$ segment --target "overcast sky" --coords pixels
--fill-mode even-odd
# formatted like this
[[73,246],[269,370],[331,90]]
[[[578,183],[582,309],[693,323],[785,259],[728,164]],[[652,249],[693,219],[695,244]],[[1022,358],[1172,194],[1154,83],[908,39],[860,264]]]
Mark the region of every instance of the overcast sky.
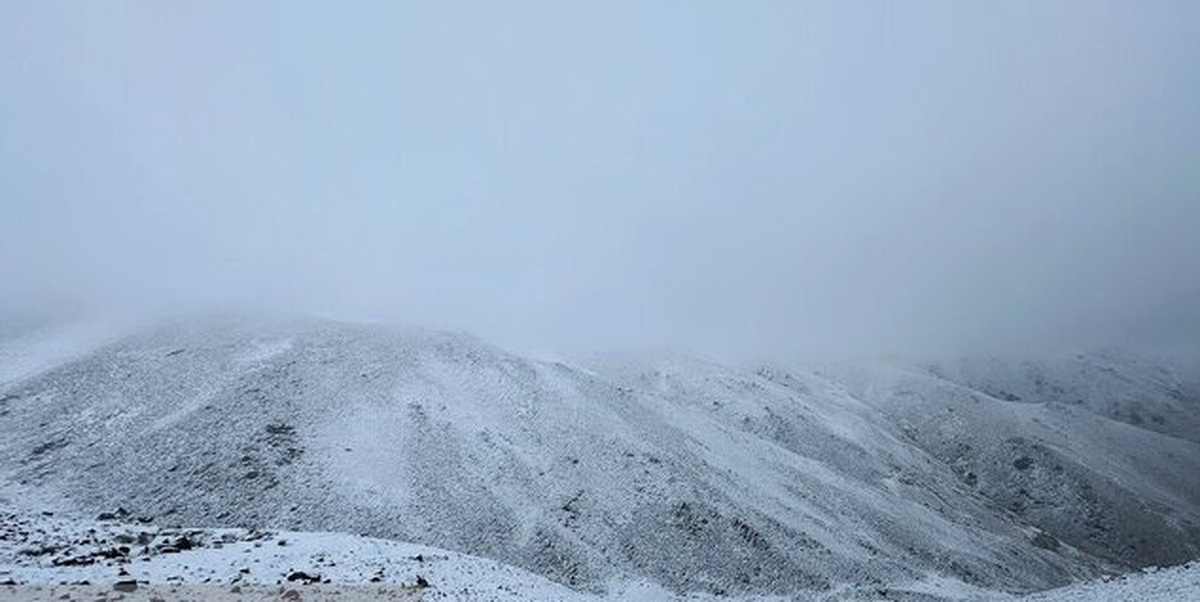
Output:
[[6,306],[66,299],[99,309],[234,303],[466,330],[517,349],[568,353],[631,346],[671,346],[717,355],[768,355],[1198,341],[1200,330],[1200,1],[820,2],[649,0],[577,2],[147,2],[0,2],[0,293]]

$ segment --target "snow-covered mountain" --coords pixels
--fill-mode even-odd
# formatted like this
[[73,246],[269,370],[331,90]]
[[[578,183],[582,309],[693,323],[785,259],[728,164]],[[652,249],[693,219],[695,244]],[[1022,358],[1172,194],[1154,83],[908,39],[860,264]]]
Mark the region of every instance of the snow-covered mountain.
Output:
[[1152,363],[1134,355],[1107,353],[1037,361],[965,360],[952,365],[915,366],[866,364],[832,370],[854,395],[875,408],[899,428],[902,435],[952,469],[964,483],[1000,509],[1085,552],[1124,566],[1171,565],[1197,558],[1200,539],[1200,446],[1193,426],[1200,415],[1200,388],[1194,379],[1200,370],[1165,360]]
[[1033,364],[973,361],[947,366],[868,363],[811,369],[792,367],[736,368],[664,354],[609,357],[576,366],[525,359],[464,335],[304,319],[204,318],[131,333],[91,329],[25,331],[1,341],[0,470],[16,486],[59,497],[75,511],[98,514],[120,508],[151,525],[337,532],[424,545],[495,560],[580,591],[614,592],[630,583],[717,595],[827,595],[847,587],[889,587],[937,576],[989,591],[1032,591],[1133,567],[1186,562],[1200,551],[1200,443],[1195,442],[1196,370],[1138,358],[1107,355]]

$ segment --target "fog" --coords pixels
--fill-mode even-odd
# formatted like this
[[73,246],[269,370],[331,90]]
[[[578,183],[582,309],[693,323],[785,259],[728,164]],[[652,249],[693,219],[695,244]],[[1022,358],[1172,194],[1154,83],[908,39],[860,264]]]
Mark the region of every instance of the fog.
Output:
[[0,298],[6,310],[47,303],[125,312],[234,306],[465,330],[519,350],[566,354],[621,347],[670,346],[719,356],[827,354],[1151,344],[1193,345],[1200,327],[1200,2],[695,2],[604,2],[7,2],[0,5]]

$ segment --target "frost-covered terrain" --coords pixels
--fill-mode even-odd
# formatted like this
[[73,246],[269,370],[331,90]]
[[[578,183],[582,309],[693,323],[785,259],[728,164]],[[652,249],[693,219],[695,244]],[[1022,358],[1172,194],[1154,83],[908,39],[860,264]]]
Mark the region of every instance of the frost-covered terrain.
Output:
[[[965,598],[1037,591],[1143,566],[1180,564],[1200,555],[1200,447],[1193,430],[1200,398],[1194,366],[1109,353],[1021,363],[979,359],[950,364],[867,363],[829,367],[729,367],[677,355],[623,355],[571,365],[525,359],[468,336],[301,319],[204,318],[120,335],[103,329],[41,330],[0,340],[0,470],[11,487],[7,522],[33,525],[73,541],[79,529],[140,538],[153,531],[155,546],[182,536],[222,544],[130,561],[126,570],[134,580],[233,581],[273,586],[297,570],[339,583],[366,583],[383,566],[382,584],[415,588],[417,573],[431,586],[394,595],[448,595],[465,587],[503,587],[498,599],[585,599],[595,595],[657,599],[673,595],[782,596],[804,599]],[[55,553],[28,556],[8,542],[6,568],[14,582],[117,579],[113,563],[54,568]],[[262,581],[249,581],[232,560],[239,552],[263,565]]]
[[[426,600],[499,601],[532,600],[587,602],[607,598],[633,601],[763,599],[755,596],[734,598],[697,594],[680,596],[646,583],[614,584],[606,597],[571,590],[535,575],[491,561],[417,545],[341,534],[233,529],[164,528],[134,521],[122,510],[105,514],[105,520],[90,520],[40,508],[55,506],[53,502],[27,503],[42,496],[19,492],[20,503],[14,503],[12,487],[0,500],[0,600],[263,600],[414,601]],[[1200,562],[1184,566],[1104,579],[1019,597],[987,590],[933,574],[912,582],[881,587],[843,585],[824,592],[801,593],[786,599],[825,602],[836,600],[930,600],[1060,602],[1124,602],[1129,600],[1168,602],[1200,599]]]
[[1025,597],[1028,602],[1182,602],[1200,600],[1200,562],[1166,569],[1148,569],[1140,573],[1126,575],[1113,579],[1104,579],[1032,595]]
[[[244,594],[251,600],[264,593],[284,594],[293,589],[311,598],[312,587],[353,592],[360,589],[364,599],[424,600],[581,600],[590,598],[530,573],[490,561],[418,545],[333,533],[295,533],[285,531],[164,527],[120,509],[93,520],[60,511],[40,509],[56,507],[55,502],[28,503],[41,496],[10,488],[0,500],[0,584],[58,586],[66,593],[83,586],[96,586],[101,592],[171,594],[170,588],[204,586],[212,589],[192,592],[204,600],[216,593],[231,595]],[[57,599],[56,590],[9,590],[16,596],[40,594]]]
[[965,484],[1004,511],[1081,550],[1124,566],[1171,565],[1197,558],[1200,529],[1197,504],[1200,499],[1200,446],[1191,427],[1200,413],[1200,387],[1194,377],[1200,370],[1107,353],[1016,364],[999,360],[962,362],[956,366],[857,365],[834,370],[850,392],[889,418],[907,438],[952,469]]

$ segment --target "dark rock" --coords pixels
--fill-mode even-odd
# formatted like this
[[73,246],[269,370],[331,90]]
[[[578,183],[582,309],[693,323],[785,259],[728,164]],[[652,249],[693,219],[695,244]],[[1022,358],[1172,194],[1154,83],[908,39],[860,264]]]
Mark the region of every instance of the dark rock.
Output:
[[113,591],[123,592],[127,593],[136,591],[138,589],[138,585],[136,581],[131,579],[118,580],[113,586]]
[[1039,531],[1032,539],[1031,542],[1033,545],[1046,550],[1054,551],[1058,549],[1060,545],[1060,543],[1058,539],[1044,532]]
[[295,571],[286,576],[286,580],[290,582],[299,582],[307,584],[319,583],[321,580],[321,576],[314,574],[311,575],[302,571]]
[[54,440],[48,441],[38,445],[31,450],[30,455],[30,459],[36,459],[48,453],[65,447],[71,443],[67,438],[60,438]]
[[130,512],[122,507],[118,507],[114,512],[104,512],[98,515],[96,520],[101,521],[112,521],[123,520],[129,517]]
[[56,559],[51,563],[55,566],[89,566],[95,563],[95,559],[90,557],[82,556],[80,557],[69,557]]

